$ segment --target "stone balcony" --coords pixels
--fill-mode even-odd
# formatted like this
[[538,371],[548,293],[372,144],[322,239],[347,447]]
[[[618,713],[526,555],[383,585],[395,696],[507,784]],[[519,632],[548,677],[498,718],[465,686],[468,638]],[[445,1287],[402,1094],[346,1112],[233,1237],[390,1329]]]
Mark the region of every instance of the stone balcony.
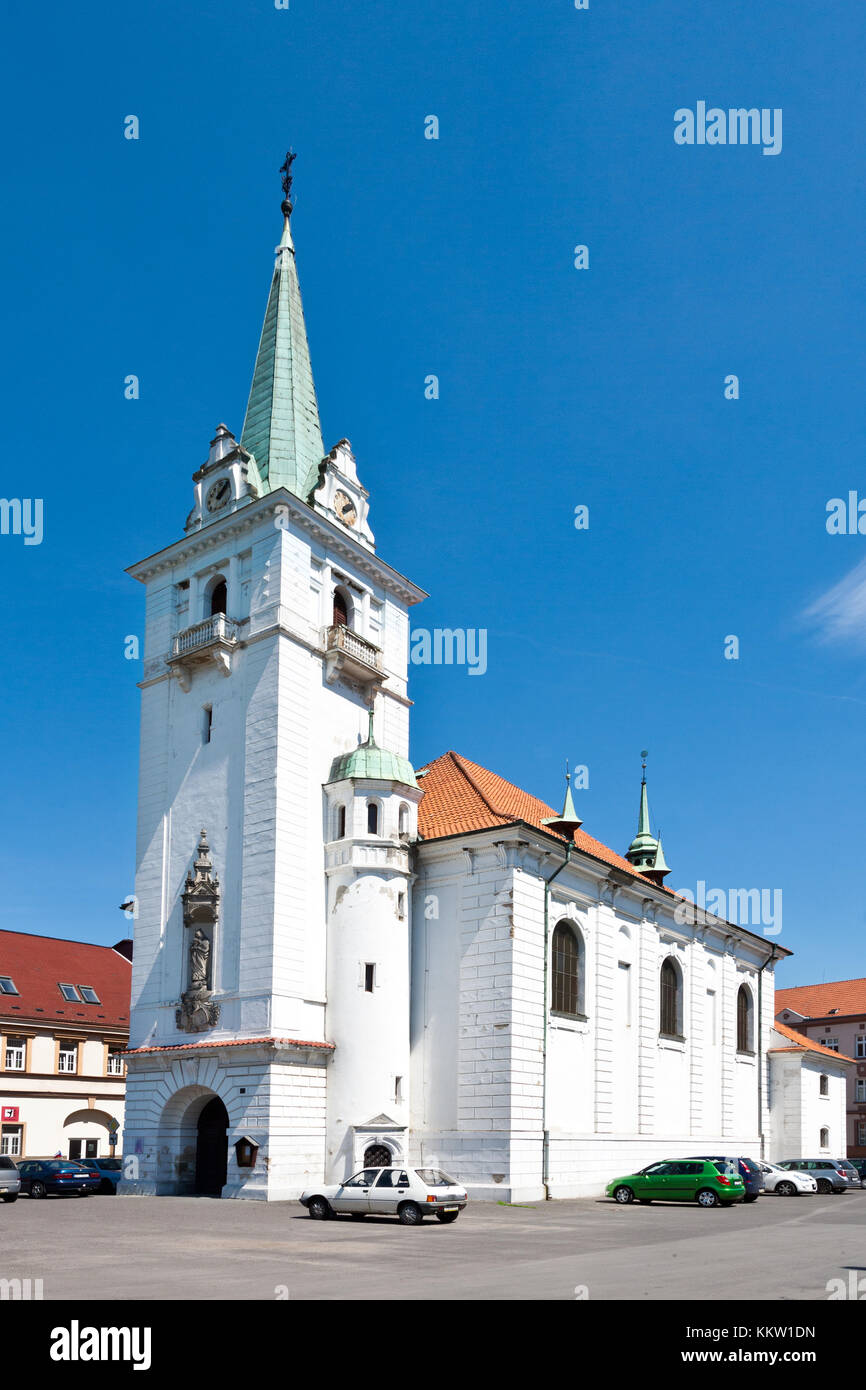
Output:
[[333,625],[323,629],[321,638],[325,653],[325,674],[327,683],[331,684],[339,678],[345,678],[363,685],[379,687],[385,680],[383,669],[381,649],[344,625]]
[[171,654],[167,659],[182,688],[187,691],[190,687],[193,669],[197,665],[213,662],[222,675],[227,676],[231,673],[231,658],[238,644],[238,624],[220,612],[175,634],[172,640]]

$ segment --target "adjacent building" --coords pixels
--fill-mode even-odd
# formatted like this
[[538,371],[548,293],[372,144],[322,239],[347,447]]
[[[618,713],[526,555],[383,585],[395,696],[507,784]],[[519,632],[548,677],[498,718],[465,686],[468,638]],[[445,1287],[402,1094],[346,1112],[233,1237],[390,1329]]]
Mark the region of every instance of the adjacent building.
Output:
[[16,1158],[60,1155],[75,1159],[119,1155],[125,1091],[125,1051],[128,1041],[132,942],[126,940],[108,947],[0,929],[0,1153]]
[[771,1081],[770,1105],[771,1129],[770,1161],[794,1158],[839,1158],[845,1156],[847,1083],[857,1064],[850,1059],[776,1020],[770,1043]]
[[846,1115],[842,1133],[835,1136],[836,1156],[866,1158],[866,979],[861,978],[778,990],[776,994],[776,1017],[779,1022],[793,1028],[832,1053],[841,1054],[850,1064],[845,1069],[847,1082]]

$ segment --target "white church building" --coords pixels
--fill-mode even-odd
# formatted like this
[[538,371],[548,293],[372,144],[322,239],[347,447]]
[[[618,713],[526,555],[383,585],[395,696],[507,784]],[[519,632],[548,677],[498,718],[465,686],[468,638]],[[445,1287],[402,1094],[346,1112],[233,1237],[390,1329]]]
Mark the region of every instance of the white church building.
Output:
[[771,1154],[774,967],[787,950],[686,903],[663,886],[668,867],[649,823],[645,780],[641,783],[638,835],[622,855],[584,833],[569,790],[561,813],[452,751],[415,773],[409,758],[409,611],[426,595],[376,554],[366,492],[346,439],[324,453],[292,242],[289,160],[280,240],[240,442],[220,424],[194,480],[194,503],[179,539],[129,570],[146,588],[131,1035],[123,1142],[128,1194],[193,1193],[279,1201],[370,1164],[418,1162],[451,1170],[475,1197],[515,1200],[595,1194],[615,1174],[677,1154]]

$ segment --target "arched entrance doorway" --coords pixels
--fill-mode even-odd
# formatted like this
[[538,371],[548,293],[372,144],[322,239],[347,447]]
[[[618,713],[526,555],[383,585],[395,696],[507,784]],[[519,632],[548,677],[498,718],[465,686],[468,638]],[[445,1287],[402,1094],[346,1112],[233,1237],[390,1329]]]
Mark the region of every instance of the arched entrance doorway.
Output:
[[372,1144],[365,1150],[363,1162],[364,1167],[390,1167],[392,1164],[392,1154],[390,1149],[383,1145],[379,1144]]
[[219,1197],[227,1179],[227,1134],[229,1118],[225,1105],[219,1097],[215,1096],[202,1109],[198,1117],[197,1130],[195,1176],[195,1192],[200,1195]]

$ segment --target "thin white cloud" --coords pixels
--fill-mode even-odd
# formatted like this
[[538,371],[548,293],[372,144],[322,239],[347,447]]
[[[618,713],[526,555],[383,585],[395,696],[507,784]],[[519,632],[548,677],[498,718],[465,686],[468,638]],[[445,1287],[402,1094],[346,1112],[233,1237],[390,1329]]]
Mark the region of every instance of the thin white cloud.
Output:
[[866,647],[866,559],[864,559],[843,579],[806,608],[802,616],[805,621],[816,629],[819,640],[826,642],[844,642]]

